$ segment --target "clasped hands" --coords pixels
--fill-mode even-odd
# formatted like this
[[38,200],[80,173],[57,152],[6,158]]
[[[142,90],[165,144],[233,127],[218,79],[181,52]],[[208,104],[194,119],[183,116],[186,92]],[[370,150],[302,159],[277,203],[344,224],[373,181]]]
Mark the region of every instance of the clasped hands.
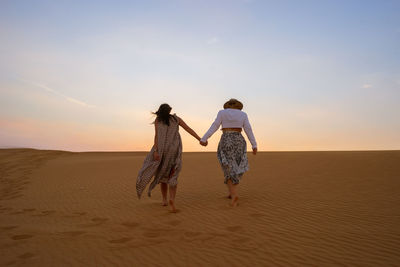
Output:
[[200,140],[201,141],[199,141],[202,146],[207,146],[208,145],[208,141],[204,142]]

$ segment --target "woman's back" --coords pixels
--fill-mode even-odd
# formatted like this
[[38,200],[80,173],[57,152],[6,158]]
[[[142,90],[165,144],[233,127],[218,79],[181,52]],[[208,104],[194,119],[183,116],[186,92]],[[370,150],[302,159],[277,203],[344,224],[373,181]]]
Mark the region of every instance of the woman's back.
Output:
[[179,132],[179,119],[175,114],[170,116],[169,121],[169,125],[159,120],[158,119],[156,125],[157,129],[158,147],[158,152],[161,153],[166,152],[169,150],[173,149],[174,151],[178,149],[181,144],[181,138]]
[[158,129],[176,128],[179,126],[179,119],[175,113],[174,115],[170,115],[169,120],[169,125],[168,125],[164,122],[161,120],[157,118],[156,119],[155,123],[156,123]]
[[247,114],[244,112],[240,110],[234,109],[223,109],[225,110],[220,110],[217,116],[220,116],[221,120],[222,128],[242,128],[247,118]]

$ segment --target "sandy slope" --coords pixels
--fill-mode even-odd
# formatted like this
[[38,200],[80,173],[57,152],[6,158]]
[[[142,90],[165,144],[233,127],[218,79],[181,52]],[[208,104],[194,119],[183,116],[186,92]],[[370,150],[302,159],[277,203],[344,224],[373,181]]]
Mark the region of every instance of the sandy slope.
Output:
[[76,153],[20,149],[14,150],[5,149],[0,152],[0,266],[241,266],[400,266],[400,152],[288,152],[260,153],[256,157],[249,155],[251,171],[246,174],[240,187],[240,206],[235,208],[229,207],[221,172],[214,153],[185,153],[177,199],[178,213],[174,214],[162,207],[158,187],[150,200],[145,196],[140,201],[136,198],[135,185],[136,175],[146,153]]

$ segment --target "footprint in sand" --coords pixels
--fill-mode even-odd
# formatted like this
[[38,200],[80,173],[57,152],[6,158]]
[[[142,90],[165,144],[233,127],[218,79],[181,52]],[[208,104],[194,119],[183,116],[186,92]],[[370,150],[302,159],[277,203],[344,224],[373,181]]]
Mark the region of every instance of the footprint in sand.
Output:
[[253,213],[249,214],[251,217],[256,218],[265,217],[266,215],[267,214],[259,213]]
[[189,232],[185,232],[184,235],[187,237],[195,237],[201,235],[201,233],[199,232],[193,232],[187,231]]
[[242,230],[244,229],[240,226],[230,226],[225,228],[227,229],[227,230],[231,232],[237,232]]
[[3,199],[7,200],[11,200],[23,197],[23,194],[14,194],[12,195]]
[[109,219],[107,218],[106,218],[97,217],[93,218],[90,220],[96,223],[103,223],[107,221]]
[[87,214],[87,212],[73,212],[74,215],[77,215],[82,216]]
[[160,236],[160,232],[152,231],[148,231],[144,233],[143,236],[150,238],[154,238]]
[[129,228],[135,228],[139,226],[140,224],[136,222],[124,222],[120,224],[122,225]]
[[212,233],[204,233],[192,231],[188,231],[184,233],[184,237],[191,241],[207,241],[212,240],[218,237],[219,236]]
[[133,239],[134,238],[127,237],[123,237],[125,238],[116,239],[107,241],[110,243],[116,244],[125,243]]
[[5,213],[7,210],[4,208],[0,208],[0,214]]
[[86,231],[64,231],[66,232],[62,232],[60,233],[69,237],[74,237],[79,236],[86,233]]
[[174,220],[166,222],[166,224],[173,226],[176,226],[182,223],[181,222],[180,220]]
[[67,218],[71,218],[83,216],[87,214],[87,212],[74,212],[70,215],[64,215],[63,217]]
[[25,234],[23,235],[15,235],[10,238],[14,240],[19,240],[28,239],[33,237],[33,235]]
[[239,243],[241,244],[246,243],[252,240],[250,239],[252,238],[243,237],[245,238],[240,238],[232,240],[233,243]]
[[15,211],[8,214],[12,215],[23,214],[29,212],[35,211],[37,209],[31,208],[25,208],[27,209],[23,209],[19,211]]
[[46,211],[41,211],[41,213],[39,214],[31,215],[34,216],[40,216],[38,217],[42,216],[46,216],[56,213],[56,211],[54,210],[44,210]]
[[110,219],[106,218],[96,217],[91,219],[92,223],[86,224],[81,225],[81,226],[86,227],[90,227],[99,226],[103,224]]
[[27,252],[27,253],[22,254],[18,256],[18,258],[23,259],[27,259],[31,258],[35,256],[35,254]]
[[12,230],[20,226],[12,225],[10,226],[4,226],[0,227],[0,231],[7,231]]
[[26,208],[22,210],[25,212],[29,212],[34,211],[37,209],[33,208]]
[[23,211],[17,211],[9,213],[11,215],[15,215],[22,214],[25,212]]

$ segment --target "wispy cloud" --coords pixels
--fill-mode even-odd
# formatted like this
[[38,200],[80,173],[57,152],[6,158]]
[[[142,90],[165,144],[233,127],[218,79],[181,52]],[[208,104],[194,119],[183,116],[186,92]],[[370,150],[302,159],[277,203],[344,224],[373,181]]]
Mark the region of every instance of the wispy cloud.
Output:
[[63,94],[56,90],[51,88],[46,85],[36,82],[23,79],[20,78],[20,80],[31,85],[35,86],[60,97],[64,99],[69,102],[85,107],[89,108],[93,108],[97,106],[93,105],[92,105],[85,102],[69,96]]
[[365,83],[367,84],[363,84],[362,87],[362,88],[366,88],[365,89],[373,87],[373,85],[371,84]]

